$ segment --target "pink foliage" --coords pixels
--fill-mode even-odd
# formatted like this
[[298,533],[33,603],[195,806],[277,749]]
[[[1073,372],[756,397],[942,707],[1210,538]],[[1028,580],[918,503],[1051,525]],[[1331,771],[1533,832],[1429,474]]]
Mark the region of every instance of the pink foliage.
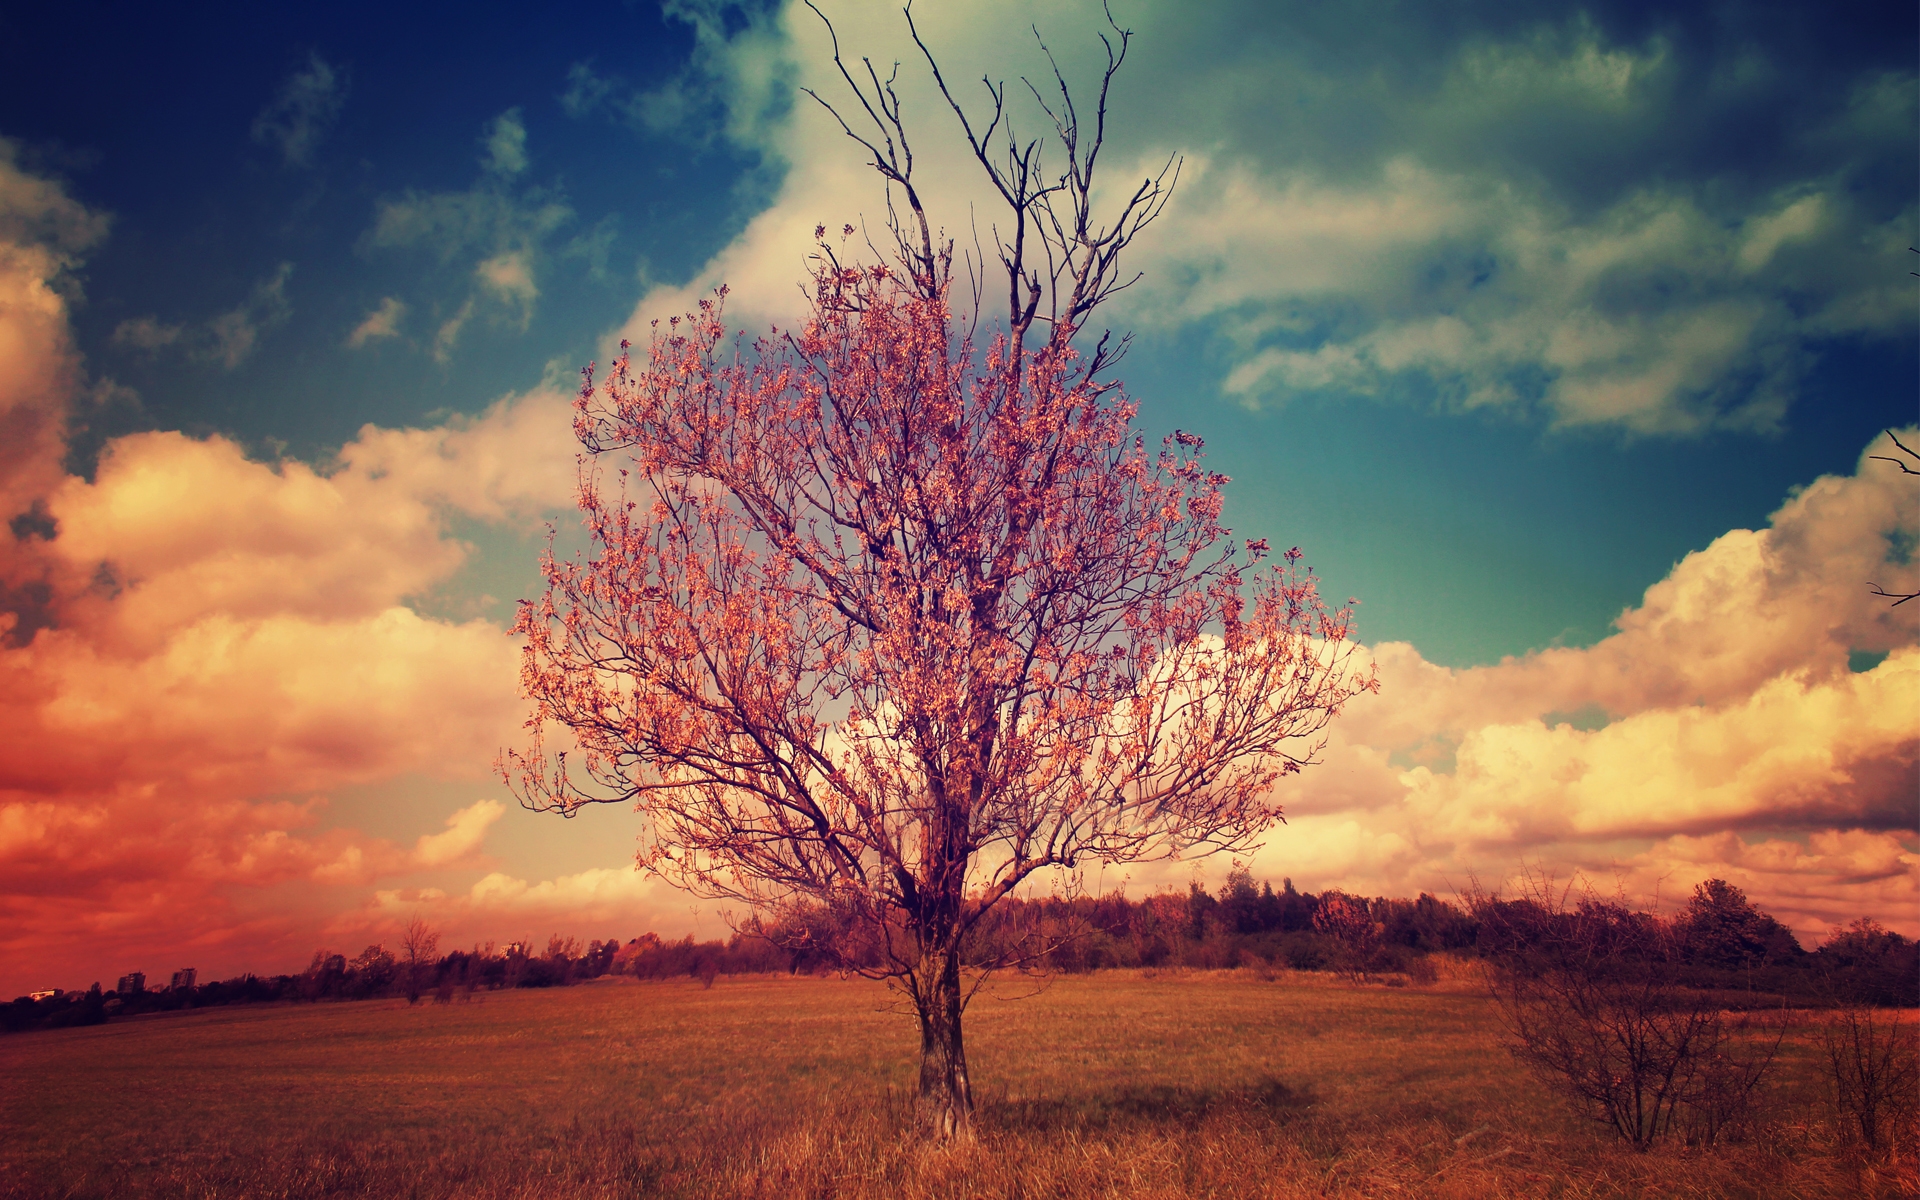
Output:
[[[1223,477],[1202,468],[1200,438],[1180,431],[1151,451],[1131,427],[1136,407],[1113,387],[1086,379],[1067,335],[1023,351],[999,337],[981,353],[955,334],[943,289],[929,298],[885,268],[856,271],[822,259],[812,317],[799,333],[747,343],[727,337],[720,298],[656,334],[644,364],[622,357],[603,381],[586,374],[575,425],[585,449],[580,501],[598,553],[588,561],[546,563],[548,596],[522,608],[523,686],[535,702],[533,747],[507,760],[521,793],[542,807],[631,799],[649,819],[642,863],[700,891],[761,902],[792,894],[841,895],[876,913],[946,897],[964,924],[1036,870],[1242,846],[1280,815],[1269,785],[1311,760],[1318,731],[1371,676],[1355,669],[1348,611],[1327,609],[1293,551],[1279,567],[1256,569],[1264,544],[1237,555],[1220,521]],[[580,752],[549,762],[537,738],[548,722],[569,728]]]

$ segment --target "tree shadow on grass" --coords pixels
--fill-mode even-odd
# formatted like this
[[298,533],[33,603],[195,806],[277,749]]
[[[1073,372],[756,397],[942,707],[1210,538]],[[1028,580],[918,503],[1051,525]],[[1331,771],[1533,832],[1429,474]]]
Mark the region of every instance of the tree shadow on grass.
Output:
[[1278,1123],[1300,1114],[1315,1102],[1311,1090],[1295,1088],[1272,1076],[1240,1088],[1202,1088],[1168,1085],[1132,1086],[1099,1092],[1035,1098],[982,1097],[975,1118],[986,1128],[1001,1132],[1030,1134],[1114,1129],[1131,1126],[1175,1126],[1191,1130],[1210,1118],[1225,1116],[1260,1119]]

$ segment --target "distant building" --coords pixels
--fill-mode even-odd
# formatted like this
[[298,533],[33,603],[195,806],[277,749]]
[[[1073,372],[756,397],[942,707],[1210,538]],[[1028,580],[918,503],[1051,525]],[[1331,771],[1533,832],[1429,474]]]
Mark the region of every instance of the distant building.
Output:
[[28,995],[30,1000],[37,1001],[44,999],[57,998],[63,994],[62,989],[55,988],[30,992]]
[[116,991],[119,995],[124,996],[140,993],[145,990],[145,976],[143,972],[135,971],[122,976],[118,980]]
[[173,973],[170,990],[189,990],[195,987],[197,975],[197,968],[184,968]]

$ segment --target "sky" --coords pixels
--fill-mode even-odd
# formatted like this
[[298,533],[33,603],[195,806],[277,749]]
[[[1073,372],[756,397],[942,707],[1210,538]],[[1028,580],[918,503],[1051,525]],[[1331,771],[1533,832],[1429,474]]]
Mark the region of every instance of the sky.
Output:
[[[0,840],[0,995],[194,966],[206,977],[299,970],[317,948],[353,954],[423,914],[449,944],[724,931],[723,913],[634,870],[636,815],[611,806],[565,821],[519,809],[490,766],[521,734],[513,605],[536,594],[547,527],[563,553],[579,547],[569,404],[579,368],[727,283],[729,317],[748,328],[794,321],[813,227],[883,220],[884,194],[859,152],[800,87],[840,98],[824,24],[806,5],[673,0],[531,12],[475,6],[197,5],[176,11],[85,1],[0,10]],[[1112,3],[1136,39],[1113,96],[1102,167],[1113,190],[1178,157],[1174,201],[1131,251],[1142,278],[1103,314],[1135,340],[1119,371],[1150,438],[1181,428],[1204,435],[1236,535],[1300,546],[1334,599],[1351,596],[1382,686],[1342,714],[1318,765],[1281,784],[1286,814],[1249,863],[1274,883],[1408,897],[1542,870],[1671,909],[1709,876],[1734,882],[1810,944],[1857,916],[1920,936],[1920,611],[1871,594],[1920,590],[1920,480],[1873,456],[1919,444],[1917,16],[1802,4]],[[1097,81],[1098,3],[976,0],[922,7],[920,28],[969,105],[981,80],[1044,79],[1035,29],[1077,86]],[[940,225],[964,243],[995,216],[981,177],[890,6],[820,0],[848,55],[898,63],[919,179]],[[1133,894],[1226,875],[1212,859],[1089,875]]]

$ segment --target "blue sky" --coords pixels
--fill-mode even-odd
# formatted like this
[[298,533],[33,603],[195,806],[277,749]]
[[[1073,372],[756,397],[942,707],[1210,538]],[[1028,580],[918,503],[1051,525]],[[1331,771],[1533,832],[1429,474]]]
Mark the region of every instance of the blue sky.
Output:
[[[1443,712],[1362,719],[1258,865],[1309,884],[1409,890],[1528,859],[1691,886],[1690,870],[1737,873],[1809,931],[1843,911],[1915,899],[1914,816],[1888,817],[1887,780],[1912,785],[1914,621],[1838,595],[1868,569],[1910,573],[1915,499],[1858,465],[1875,436],[1916,422],[1916,26],[1912,12],[1842,15],[1814,5],[1115,5],[1138,39],[1116,91],[1107,161],[1116,180],[1174,153],[1185,160],[1175,203],[1137,246],[1143,281],[1107,313],[1137,336],[1121,372],[1151,436],[1179,427],[1204,434],[1238,533],[1302,546],[1334,594],[1354,597],[1389,683],[1480,697]],[[564,396],[579,366],[724,280],[742,321],[790,319],[812,225],[877,218],[883,201],[856,151],[793,86],[830,84],[820,22],[803,7],[678,3],[571,7],[562,15],[461,8],[43,5],[0,15],[0,119],[9,188],[0,223],[22,284],[12,413],[28,431],[0,461],[16,537],[1,583],[14,671],[49,688],[25,716],[67,755],[104,733],[61,714],[105,708],[61,653],[144,679],[220,628],[256,649],[278,620],[313,623],[287,644],[377,647],[406,620],[417,678],[331,680],[345,710],[364,686],[397,698],[460,688],[468,724],[407,743],[329,716],[273,727],[299,754],[205,744],[191,764],[68,784],[51,760],[16,763],[0,790],[21,828],[122,821],[129,787],[187,811],[211,787],[225,816],[188,840],[213,866],[148,903],[101,883],[117,858],[82,864],[35,834],[3,851],[36,869],[11,902],[37,948],[87,929],[134,954],[190,902],[218,910],[176,936],[211,961],[269,964],[320,938],[372,938],[410,904],[478,936],[519,936],[499,922],[683,921],[686,903],[616,877],[632,835],[612,813],[565,826],[510,809],[486,762],[511,734],[511,602],[534,591],[541,526],[568,522]],[[1479,804],[1453,757],[1553,713],[1599,706],[1621,730],[1702,706],[1732,719],[1796,679],[1808,705],[1850,651],[1883,654],[1904,724],[1870,747],[1817,740],[1829,799],[1806,803],[1807,778],[1762,780],[1701,819],[1420,840],[1429,805]],[[1075,80],[1088,78],[1098,8],[1068,3],[926,5],[923,26],[955,79],[1032,73],[1034,22]],[[948,115],[935,106],[888,7],[826,6],[849,49],[902,67],[925,178],[957,235],[989,213]],[[1646,630],[1711,619],[1746,673],[1636,689],[1597,678],[1650,678],[1694,643],[1637,647],[1614,621],[1632,609]],[[1875,495],[1822,560],[1781,566],[1827,515],[1781,505],[1823,476]],[[1700,842],[1722,835],[1827,858],[1780,873]],[[283,693],[306,667],[263,653],[243,687]],[[1741,529],[1762,540],[1765,585],[1728,573]],[[1840,856],[1877,854],[1866,885],[1839,888]],[[222,511],[259,520],[222,544]],[[263,843],[306,848],[259,869]],[[1598,771],[1600,742],[1564,750]]]

